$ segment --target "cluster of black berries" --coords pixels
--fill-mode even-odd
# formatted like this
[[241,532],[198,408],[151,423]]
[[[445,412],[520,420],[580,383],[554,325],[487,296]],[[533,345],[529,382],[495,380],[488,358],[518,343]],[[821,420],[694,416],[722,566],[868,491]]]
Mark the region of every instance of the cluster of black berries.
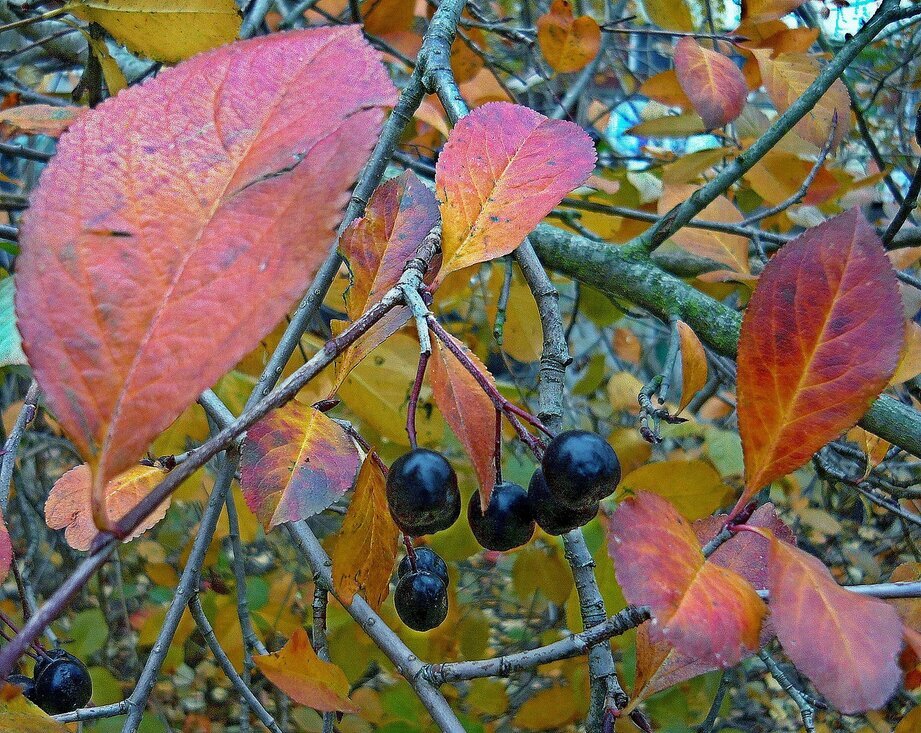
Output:
[[[468,520],[475,538],[487,550],[506,551],[527,543],[532,537],[536,524],[550,534],[562,534],[590,521],[597,513],[600,500],[613,493],[620,479],[620,466],[614,449],[597,434],[584,431],[568,431],[556,436],[547,447],[541,466],[533,475],[527,491],[521,485],[503,481],[494,486],[488,507],[483,512],[478,493],[474,493],[468,506]],[[459,517],[461,506],[456,474],[447,459],[438,452],[417,447],[395,461],[387,477],[387,496],[391,515],[402,532],[412,536],[429,534],[449,528]],[[427,631],[440,625],[447,616],[447,569],[443,560],[429,548],[421,548],[400,563],[395,599],[397,613],[406,625],[417,631]]]
[[33,678],[19,674],[9,675],[7,682],[20,687],[25,697],[49,714],[60,714],[74,711],[83,707],[88,703],[92,695],[92,683],[87,668],[78,658],[62,649],[53,649],[44,653],[36,661]]

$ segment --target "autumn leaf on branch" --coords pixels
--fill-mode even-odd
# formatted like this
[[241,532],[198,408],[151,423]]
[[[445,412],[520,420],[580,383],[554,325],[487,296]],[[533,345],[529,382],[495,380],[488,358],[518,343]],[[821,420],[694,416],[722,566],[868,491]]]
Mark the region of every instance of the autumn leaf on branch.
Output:
[[724,126],[740,115],[747,99],[748,89],[741,71],[731,59],[722,54],[704,47],[693,38],[685,37],[678,41],[675,50],[675,69],[679,83],[708,128],[712,129]]
[[574,18],[571,2],[567,0],[553,0],[547,13],[537,19],[537,38],[542,54],[553,69],[561,73],[575,72],[585,67],[599,52],[601,37],[601,31],[597,22],[589,14]]

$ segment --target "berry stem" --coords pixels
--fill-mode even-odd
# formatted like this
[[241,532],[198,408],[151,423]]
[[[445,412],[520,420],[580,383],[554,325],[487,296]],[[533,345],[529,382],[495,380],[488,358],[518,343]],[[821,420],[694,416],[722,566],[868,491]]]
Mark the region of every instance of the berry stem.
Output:
[[416,376],[413,384],[408,407],[407,414],[406,428],[411,448],[415,450],[418,446],[417,441],[416,423],[415,421],[417,408],[425,373],[428,361],[430,357],[430,352],[421,351],[419,358]]
[[412,573],[417,571],[416,553],[410,536],[404,533],[403,532],[402,539],[411,565]]
[[[18,635],[19,633],[19,629],[6,613],[0,610],[0,621],[7,626],[14,633]],[[36,639],[30,644],[35,651],[37,656],[47,656],[46,651]],[[7,641],[11,640],[2,629],[0,626],[0,632]]]

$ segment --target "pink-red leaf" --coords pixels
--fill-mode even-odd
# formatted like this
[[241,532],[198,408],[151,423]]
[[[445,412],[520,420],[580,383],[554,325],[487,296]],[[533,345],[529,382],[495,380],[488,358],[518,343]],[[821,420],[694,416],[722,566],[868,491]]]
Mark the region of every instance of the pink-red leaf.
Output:
[[34,195],[20,234],[23,252],[17,263],[17,314],[29,363],[62,425],[93,469],[94,517],[104,523],[104,486],[108,480],[132,464],[185,407],[257,344],[283,317],[328,253],[350,188],[376,139],[385,107],[393,104],[396,95],[383,66],[356,26],[279,33],[233,44],[195,57],[83,114],[64,136]]
[[[481,504],[484,509],[488,506],[495,479],[495,435],[497,414],[494,404],[476,380],[439,339],[433,339],[434,349],[430,362],[433,395],[437,406],[468,454],[478,479]],[[492,380],[488,371],[478,358],[459,341],[451,337],[452,341],[477,367],[487,380]]]
[[3,518],[2,513],[0,513],[0,584],[5,580],[9,572],[13,559],[13,552],[12,545],[8,529]]
[[771,617],[779,639],[791,661],[815,684],[816,688],[834,707],[847,714],[877,709],[883,706],[896,691],[901,675],[897,662],[903,639],[903,627],[896,610],[886,602],[845,590],[836,583],[827,568],[816,558],[769,534],[764,533],[770,540],[770,576],[769,580]]
[[748,88],[741,71],[732,60],[720,53],[703,47],[698,41],[690,37],[683,37],[676,45],[674,58],[676,74],[680,85],[709,129],[721,127],[735,119],[741,114],[747,100]]
[[436,193],[440,202],[443,225],[443,262],[437,283],[451,272],[510,253],[567,193],[582,183],[593,170],[596,156],[590,137],[578,126],[568,121],[552,120],[526,107],[496,101],[477,108],[458,123],[440,155],[436,168]]
[[766,608],[751,585],[735,572],[705,559],[690,523],[681,516],[668,501],[654,494],[641,492],[635,497],[623,501],[614,512],[609,529],[609,551],[614,562],[617,579],[628,601],[636,605],[649,605],[653,618],[649,635],[653,642],[666,640],[685,656],[716,666],[729,667],[738,662],[747,652],[757,648],[759,633]]
[[738,354],[738,418],[745,459],[746,487],[738,507],[762,487],[804,464],[814,452],[856,423],[888,382],[899,361],[904,330],[901,300],[895,276],[880,239],[856,208],[810,230],[784,246],[763,271],[743,319]]
[[284,522],[302,520],[315,515],[327,508],[352,487],[360,464],[357,449],[343,427],[320,411],[296,401],[291,402],[271,412],[248,431],[241,457],[241,485],[248,506],[268,530]]

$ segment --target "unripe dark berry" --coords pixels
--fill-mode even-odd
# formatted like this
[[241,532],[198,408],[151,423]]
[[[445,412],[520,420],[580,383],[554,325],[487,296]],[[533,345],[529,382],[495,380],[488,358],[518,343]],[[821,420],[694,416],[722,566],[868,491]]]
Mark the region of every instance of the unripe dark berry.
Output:
[[460,517],[461,499],[457,484],[457,477],[449,462],[440,453],[424,448],[415,448],[394,461],[388,474],[386,485],[388,503],[393,519],[403,532],[412,536],[429,534],[449,528]]
[[482,511],[479,493],[473,493],[468,508],[468,520],[472,531],[479,544],[488,550],[505,551],[520,546],[528,542],[533,534],[535,527],[533,511],[526,490],[520,485],[509,482],[500,482],[494,486],[486,512]]
[[607,441],[596,433],[579,430],[561,432],[548,445],[542,461],[542,468],[548,487],[559,503],[574,507],[590,507],[614,492],[621,478],[620,464],[615,451]]
[[599,505],[597,501],[587,506],[579,507],[571,507],[559,502],[551,492],[541,470],[536,469],[529,484],[528,495],[537,524],[549,534],[554,535],[560,535],[578,527],[586,524],[594,518],[598,511]]
[[435,574],[424,571],[406,573],[398,582],[394,598],[396,610],[401,620],[411,629],[422,632],[436,628],[445,620],[448,610],[447,584]]
[[[424,547],[415,548],[415,562],[416,571],[423,571],[431,573],[442,579],[446,585],[449,579],[447,566],[444,560],[436,553],[430,547]],[[402,577],[413,570],[411,560],[407,554],[401,561],[398,567],[398,579]]]
[[21,688],[23,694],[26,698],[31,700],[34,695],[34,683],[33,679],[25,675],[19,674],[10,674],[7,679],[6,682],[12,685],[15,685]]
[[36,666],[36,672],[33,702],[49,714],[59,714],[73,711],[83,707],[88,703],[92,695],[92,683],[87,668],[79,659],[63,650],[54,650],[48,653],[50,660],[41,660]]

